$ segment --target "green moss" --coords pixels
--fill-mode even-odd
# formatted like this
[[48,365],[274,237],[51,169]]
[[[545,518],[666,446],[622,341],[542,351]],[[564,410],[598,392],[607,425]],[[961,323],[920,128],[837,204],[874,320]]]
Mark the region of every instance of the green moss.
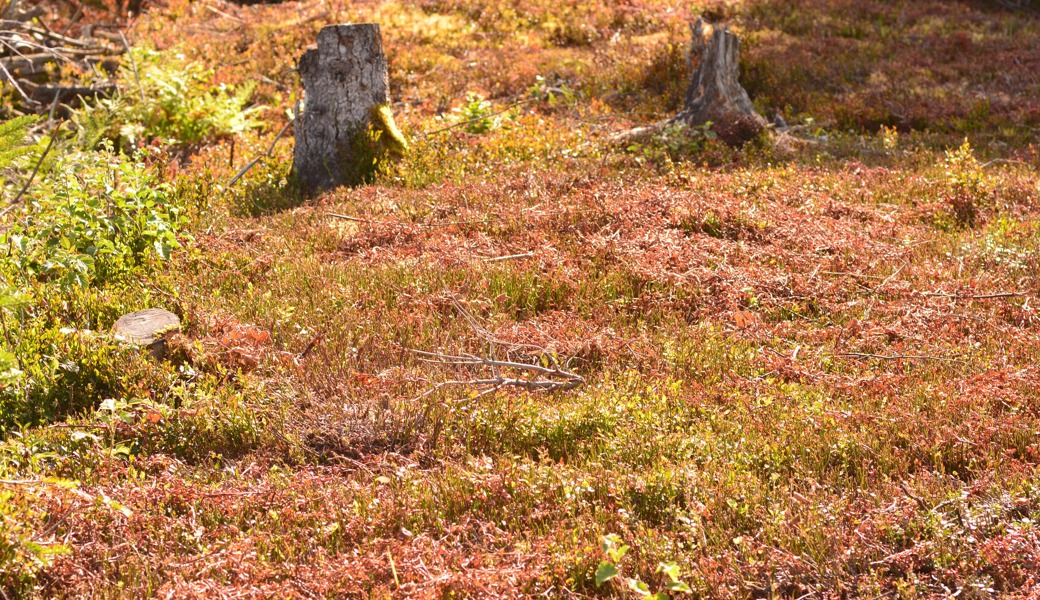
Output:
[[395,122],[390,107],[384,103],[373,108],[371,112],[371,122],[373,130],[379,132],[379,139],[383,146],[390,155],[399,156],[408,150],[409,145],[407,140]]

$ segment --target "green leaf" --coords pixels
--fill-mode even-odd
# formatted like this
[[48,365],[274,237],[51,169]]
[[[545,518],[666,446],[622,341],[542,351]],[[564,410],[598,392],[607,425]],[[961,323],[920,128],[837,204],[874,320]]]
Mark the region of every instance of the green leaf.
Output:
[[638,594],[645,596],[649,596],[651,593],[648,586],[645,582],[633,578],[628,580],[628,587]]
[[667,586],[668,591],[679,592],[690,593],[691,589],[687,583],[680,581],[676,581],[671,583]]
[[658,567],[657,572],[664,574],[671,583],[677,582],[680,575],[680,570],[677,564],[673,562],[661,563]]
[[597,586],[599,586],[615,577],[619,574],[619,571],[615,565],[605,561],[601,561],[597,569],[595,575],[595,581]]

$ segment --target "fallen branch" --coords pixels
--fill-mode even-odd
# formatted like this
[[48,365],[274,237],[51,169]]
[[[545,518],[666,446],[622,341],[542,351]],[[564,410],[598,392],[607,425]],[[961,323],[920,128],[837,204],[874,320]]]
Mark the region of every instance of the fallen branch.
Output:
[[1004,292],[988,294],[974,295],[952,294],[941,292],[923,292],[922,295],[932,297],[939,297],[957,299],[970,299],[974,300],[983,299],[996,299],[1028,296],[1028,292]]
[[38,85],[28,82],[21,82],[31,100],[42,103],[56,98],[58,103],[67,104],[77,99],[85,97],[108,97],[117,90],[114,85],[89,86],[60,86]]
[[531,257],[535,254],[532,252],[527,252],[525,253],[499,256],[495,257],[485,258],[485,262],[497,262]]
[[0,479],[0,484],[7,485],[15,486],[20,485],[30,485],[42,483],[43,480],[39,479],[25,480],[12,480]]
[[456,366],[476,366],[496,369],[501,368],[532,372],[546,377],[533,379],[511,378],[500,374],[492,378],[442,382],[438,387],[450,385],[465,385],[490,387],[485,393],[496,390],[502,387],[511,386],[533,391],[564,391],[574,389],[585,383],[584,377],[557,367],[549,368],[534,364],[488,359],[466,354],[460,355],[452,355],[414,350],[410,351],[420,356],[421,361],[438,364]]
[[258,156],[251,161],[236,174],[228,183],[225,187],[225,190],[229,188],[248,172],[252,167],[265,157],[271,156],[276,144],[295,121],[295,117],[285,124],[272,141],[266,152]]
[[941,357],[925,355],[883,355],[868,353],[840,353],[838,356],[862,359],[876,359],[892,361],[899,360],[929,360],[949,362],[966,363],[965,360],[945,357]]
[[371,222],[367,219],[361,218],[343,214],[330,212],[326,212],[325,214],[332,217],[354,222]]

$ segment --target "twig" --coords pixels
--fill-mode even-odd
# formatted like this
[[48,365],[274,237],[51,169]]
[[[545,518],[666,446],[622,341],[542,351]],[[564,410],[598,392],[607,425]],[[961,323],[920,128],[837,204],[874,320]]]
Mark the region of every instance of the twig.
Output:
[[117,29],[119,37],[125,49],[135,78],[139,93],[141,102],[145,104],[146,100],[136,63],[127,40],[121,29]]
[[1027,162],[1019,160],[1011,159],[1005,159],[997,158],[999,159],[994,159],[981,164],[979,168],[984,168],[994,164],[1015,164],[1027,166],[1031,166]]
[[310,354],[320,341],[322,337],[322,333],[318,332],[315,336],[299,354],[297,355],[300,360],[304,359]]
[[28,179],[14,199],[11,204],[0,212],[0,217],[4,216],[18,204],[24,194],[30,186],[39,170],[42,164],[52,147],[56,138],[57,134],[63,123],[59,123],[55,128],[51,135],[47,146],[41,155]]
[[916,495],[911,492],[903,481],[899,481],[899,486],[905,495],[914,500],[919,506],[923,510],[928,511],[929,509],[927,505],[922,498]]
[[61,89],[59,88],[55,91],[55,95],[49,112],[47,124],[50,125],[53,121],[56,109],[58,105],[60,99],[61,93]]
[[225,187],[225,190],[229,188],[248,172],[255,164],[265,157],[271,156],[276,144],[288,129],[295,121],[295,117],[289,120],[277,134],[265,153],[258,156],[251,161],[236,174],[228,183]]
[[488,115],[484,115],[463,121],[458,122],[449,126],[429,132],[425,132],[421,134],[425,137],[444,132],[465,125],[494,117],[504,113],[516,107],[539,100],[539,98],[531,98],[514,103],[499,111]]
[[962,363],[966,363],[965,360],[952,358],[923,355],[883,355],[867,353],[841,353],[837,356],[865,359],[876,359],[893,361],[906,359],[911,360],[930,360]]
[[479,366],[493,368],[504,368],[530,371],[537,374],[556,379],[527,379],[511,378],[500,375],[490,379],[481,379],[453,382],[445,382],[444,385],[461,384],[479,386],[490,386],[494,389],[506,386],[512,386],[534,391],[564,391],[573,389],[585,383],[584,377],[557,367],[552,369],[533,364],[494,360],[468,355],[452,355],[414,350],[410,351],[420,356],[424,362],[456,366]]
[[547,353],[543,347],[533,344],[529,344],[510,342],[497,338],[479,323],[462,305],[454,296],[451,301],[455,309],[460,313],[470,326],[473,331],[486,341],[493,348],[496,346],[503,346],[507,347],[509,351],[521,349],[533,350],[542,355],[547,355],[554,365],[558,365],[558,363],[553,355]]
[[399,589],[401,585],[393,558],[389,548],[387,550],[387,556],[389,560],[390,565],[396,587]]
[[63,29],[59,34],[65,36],[69,31],[82,16],[83,14],[83,5],[78,3],[76,10]]
[[7,485],[30,485],[40,483],[43,481],[39,479],[31,480],[12,480],[0,479],[0,484]]
[[237,17],[221,11],[207,4],[202,5],[208,10],[219,16],[238,22],[240,24],[245,23],[242,19]]
[[900,272],[910,263],[906,262],[901,266],[889,276],[885,279],[877,286],[871,292],[877,294],[887,283],[900,274]]
[[361,218],[343,214],[328,212],[324,213],[329,216],[345,220],[356,222],[371,222],[367,219]]
[[526,253],[507,255],[488,258],[483,259],[487,262],[497,262],[530,257],[535,254],[532,252],[526,252]]
[[0,69],[15,89],[30,106],[37,103],[28,97],[15,78],[4,64],[4,61],[0,61]]
[[877,276],[863,274],[850,272],[824,271],[819,271],[820,274],[828,275],[843,276],[847,276],[857,278],[872,279],[879,280],[883,280],[884,278]]
[[922,295],[932,297],[941,297],[957,299],[993,299],[1017,297],[1027,296],[1028,292],[1004,292],[988,294],[974,295],[951,294],[943,292],[923,292]]

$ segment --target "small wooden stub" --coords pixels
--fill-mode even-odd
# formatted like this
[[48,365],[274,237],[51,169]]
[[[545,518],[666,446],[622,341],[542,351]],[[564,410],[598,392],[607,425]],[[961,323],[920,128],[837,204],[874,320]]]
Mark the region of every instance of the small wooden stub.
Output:
[[113,327],[113,334],[127,342],[146,347],[157,359],[161,359],[165,350],[165,342],[163,338],[164,334],[180,329],[180,318],[175,314],[164,309],[151,308],[127,314],[119,318]]

